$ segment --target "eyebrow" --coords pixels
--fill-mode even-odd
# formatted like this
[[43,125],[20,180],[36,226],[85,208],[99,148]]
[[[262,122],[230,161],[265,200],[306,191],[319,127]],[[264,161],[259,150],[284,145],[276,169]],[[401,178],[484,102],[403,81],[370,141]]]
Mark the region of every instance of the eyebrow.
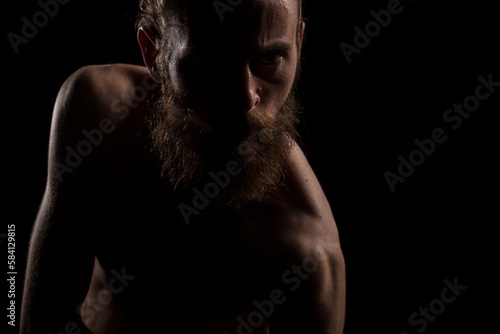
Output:
[[[292,51],[294,44],[288,42],[284,40],[276,39],[278,40],[272,40],[268,42],[263,44],[257,43],[251,47],[252,53],[263,53],[261,52],[270,53],[277,53],[285,55],[290,54]],[[184,53],[183,59],[186,60],[190,59],[203,53],[203,49],[196,46],[190,45],[185,48]]]
[[263,45],[264,46],[257,46],[258,49],[261,49],[266,51],[267,52],[287,53],[291,51],[293,47],[294,46],[290,43],[286,41],[280,40],[275,40],[277,41],[272,41]]

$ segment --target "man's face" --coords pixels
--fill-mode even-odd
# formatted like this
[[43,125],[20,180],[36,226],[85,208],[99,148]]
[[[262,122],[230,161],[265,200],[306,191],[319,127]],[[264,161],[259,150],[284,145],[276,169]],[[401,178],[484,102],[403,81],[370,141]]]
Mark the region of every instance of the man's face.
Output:
[[213,5],[213,1],[183,0],[188,4],[181,7],[168,25],[166,32],[167,36],[165,73],[172,86],[174,95],[182,98],[185,107],[191,108],[204,118],[211,120],[225,117],[234,118],[241,117],[246,113],[260,113],[275,114],[287,97],[294,80],[298,59],[297,29],[298,11],[296,0],[259,0],[243,1],[232,11],[222,12],[224,20],[221,22]]
[[[282,177],[283,167],[291,142],[290,136],[294,134],[296,102],[291,93],[299,62],[298,19],[297,0],[251,0],[243,1],[231,11],[222,12],[223,22],[210,0],[184,0],[175,11],[168,16],[168,26],[164,32],[167,36],[159,52],[158,60],[160,73],[164,80],[162,93],[152,121],[154,145],[164,163],[164,172],[171,182],[183,191],[202,181],[210,171],[217,172],[223,168],[228,159],[237,158],[244,170],[238,182],[245,189],[234,190],[232,197],[240,195],[234,193],[244,191],[251,194],[249,187],[259,188],[260,194],[249,195],[259,200]],[[242,150],[255,150],[251,160],[242,156]],[[264,144],[252,145],[265,132]],[[232,198],[225,202],[239,202]]]

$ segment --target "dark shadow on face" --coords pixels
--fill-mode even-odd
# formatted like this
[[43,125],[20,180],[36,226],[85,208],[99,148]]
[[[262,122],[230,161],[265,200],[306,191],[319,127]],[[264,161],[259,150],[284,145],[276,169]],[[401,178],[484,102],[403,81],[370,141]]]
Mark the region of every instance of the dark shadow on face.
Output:
[[214,8],[210,7],[213,12],[207,13],[208,8],[187,6],[171,22],[159,56],[159,68],[164,79],[160,96],[155,103],[149,122],[151,130],[153,152],[161,162],[163,176],[169,185],[181,196],[189,196],[195,186],[201,188],[209,181],[209,174],[224,171],[229,161],[236,161],[242,172],[231,178],[230,184],[213,202],[220,206],[239,208],[251,201],[261,201],[278,189],[284,177],[285,163],[296,134],[297,114],[300,108],[295,95],[294,81],[298,74],[297,15],[296,1],[275,1],[251,0],[244,1],[221,21]]

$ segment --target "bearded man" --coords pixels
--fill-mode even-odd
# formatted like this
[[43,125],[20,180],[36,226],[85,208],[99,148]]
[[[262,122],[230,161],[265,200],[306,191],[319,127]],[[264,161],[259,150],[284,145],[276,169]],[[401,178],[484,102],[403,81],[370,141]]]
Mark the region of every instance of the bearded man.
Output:
[[343,331],[345,303],[345,268],[336,225],[330,207],[318,181],[296,141],[297,114],[301,110],[295,95],[304,29],[301,0],[245,0],[224,2],[209,0],[142,0],[137,26],[137,36],[146,67],[123,65],[91,66],[80,69],[65,82],[56,101],[50,140],[48,181],[41,207],[32,233],[23,301],[21,333],[191,333],[202,334],[279,333],[337,334]]

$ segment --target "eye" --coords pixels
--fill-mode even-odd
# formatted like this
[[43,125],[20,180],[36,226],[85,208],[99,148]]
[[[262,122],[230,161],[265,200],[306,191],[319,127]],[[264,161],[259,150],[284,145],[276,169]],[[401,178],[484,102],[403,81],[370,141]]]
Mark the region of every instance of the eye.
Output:
[[257,58],[257,63],[261,65],[268,66],[277,66],[283,60],[283,56],[281,54],[274,52],[270,52],[262,55]]

